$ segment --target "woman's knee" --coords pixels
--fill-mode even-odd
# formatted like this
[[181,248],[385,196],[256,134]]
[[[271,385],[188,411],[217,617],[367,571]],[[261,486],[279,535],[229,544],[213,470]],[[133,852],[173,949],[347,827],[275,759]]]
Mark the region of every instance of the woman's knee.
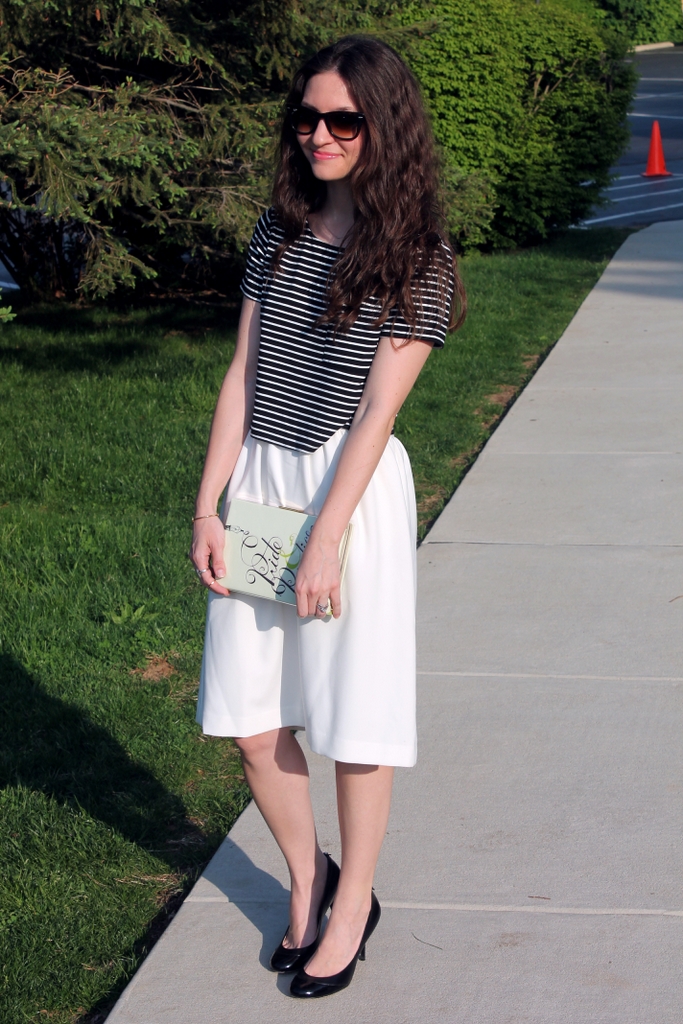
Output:
[[272,730],[267,732],[245,737],[236,737],[235,742],[243,758],[251,764],[274,759],[279,730]]

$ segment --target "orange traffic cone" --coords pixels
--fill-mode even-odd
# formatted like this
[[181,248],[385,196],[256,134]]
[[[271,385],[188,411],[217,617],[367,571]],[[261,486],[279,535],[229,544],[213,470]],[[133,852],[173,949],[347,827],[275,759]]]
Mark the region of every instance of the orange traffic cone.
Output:
[[655,119],[652,128],[648,160],[646,170],[641,176],[652,177],[671,176],[666,167],[659,124]]

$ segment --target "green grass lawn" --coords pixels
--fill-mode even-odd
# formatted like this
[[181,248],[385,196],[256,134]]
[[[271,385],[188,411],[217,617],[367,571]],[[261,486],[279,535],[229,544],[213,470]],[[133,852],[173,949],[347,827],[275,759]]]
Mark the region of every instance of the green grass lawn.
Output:
[[[232,351],[235,326],[224,311],[167,307],[148,310],[29,308],[0,333],[0,671],[2,682],[0,828],[3,872],[0,881],[1,1022],[99,1022],[249,798],[232,742],[202,737],[193,719],[201,652],[205,597],[186,559],[191,512],[215,396]],[[464,329],[433,355],[397,422],[397,433],[409,450],[415,470],[422,532],[438,513],[508,403],[561,333],[627,232],[604,229],[569,232],[537,250],[467,259],[463,269],[470,296],[470,316]]]

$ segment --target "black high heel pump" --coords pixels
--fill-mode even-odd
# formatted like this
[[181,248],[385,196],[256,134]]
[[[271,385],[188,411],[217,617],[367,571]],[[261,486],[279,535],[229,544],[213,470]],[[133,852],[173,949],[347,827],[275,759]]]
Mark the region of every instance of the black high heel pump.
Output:
[[381,907],[373,891],[371,899],[371,906],[366,924],[357,953],[346,967],[341,971],[334,975],[326,977],[317,977],[309,976],[304,969],[300,969],[292,981],[289,994],[298,998],[316,998],[333,994],[349,986],[352,980],[358,960],[365,960],[366,948],[366,943],[378,924],[381,914]]
[[327,874],[324,890],[317,914],[317,929],[315,939],[307,946],[296,948],[287,948],[283,944],[289,929],[285,933],[283,941],[272,955],[270,962],[271,969],[279,973],[285,973],[299,970],[311,959],[319,942],[322,922],[325,915],[332,903],[338,886],[340,871],[339,867],[326,852],[327,864]]

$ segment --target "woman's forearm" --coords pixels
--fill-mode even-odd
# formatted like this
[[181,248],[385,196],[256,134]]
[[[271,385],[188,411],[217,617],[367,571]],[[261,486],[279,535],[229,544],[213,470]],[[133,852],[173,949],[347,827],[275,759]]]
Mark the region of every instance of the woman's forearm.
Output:
[[353,513],[378,465],[389,439],[396,416],[413,385],[431,350],[430,344],[419,341],[397,346],[386,337],[380,342],[361,401],[353,421],[339,461],[333,482],[314,529],[319,543],[338,544]]
[[249,426],[251,411],[245,397],[245,385],[227,374],[222,385],[212,423],[206,457],[195,505],[195,515],[212,514],[216,509],[217,503],[232,473]]
[[315,531],[320,542],[324,539],[338,545],[355,509],[367,487],[378,465],[391,434],[395,415],[382,408],[374,409],[371,405],[356,416],[342,451],[333,481],[316,524]]
[[195,505],[195,516],[212,515],[216,510],[217,503],[232,473],[251,422],[254,398],[259,330],[259,305],[251,300],[244,300],[235,354],[220,391],[211,427],[206,457]]

